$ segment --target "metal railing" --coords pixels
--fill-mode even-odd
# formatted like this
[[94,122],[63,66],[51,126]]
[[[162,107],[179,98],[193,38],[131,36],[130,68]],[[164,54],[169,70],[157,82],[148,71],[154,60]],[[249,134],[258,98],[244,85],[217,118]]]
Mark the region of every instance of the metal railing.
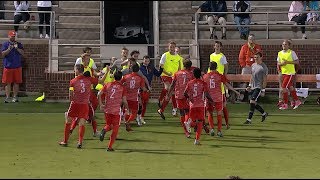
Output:
[[[92,48],[98,48],[100,49],[100,53],[98,54],[94,54],[94,52],[91,56],[95,61],[96,63],[101,64],[107,60],[111,60],[112,55],[104,55],[108,53],[106,52],[101,53],[101,52],[101,48],[102,50],[109,47],[116,48],[118,49],[118,56],[115,57],[120,57],[120,52],[122,47],[128,47],[126,48],[133,46],[143,48],[141,47],[146,48],[147,51],[153,50],[149,49],[149,47],[166,47],[169,45],[167,44],[59,44],[59,43],[54,45],[58,47],[54,49],[59,49],[64,47],[67,48],[76,48],[80,49],[79,50],[78,54],[73,54],[59,55],[55,57],[52,56],[48,58],[52,60],[49,64],[49,69],[48,67],[49,72],[55,72],[57,71],[57,67],[53,67],[52,61],[56,62],[55,66],[59,65],[62,61],[67,61],[72,64],[70,64],[70,71],[73,71],[73,66],[77,58],[79,58],[82,53],[82,49],[78,48],[83,46],[83,48],[88,46]],[[200,64],[198,54],[196,54],[196,50],[198,45],[194,44],[177,44],[177,47],[180,47],[180,49],[184,48],[188,48],[189,50],[189,59],[192,60],[196,61],[199,66]],[[151,62],[156,66],[158,66],[162,54],[158,53],[159,52],[154,52],[153,56],[150,56]],[[147,54],[143,54],[140,50],[140,55],[139,60],[142,60],[143,55],[149,55]],[[129,53],[131,52],[130,51],[135,49],[133,49],[129,48]],[[165,52],[167,51],[163,51],[163,53]],[[59,72],[59,68],[58,66],[58,70]],[[128,57],[130,56],[129,54]]]

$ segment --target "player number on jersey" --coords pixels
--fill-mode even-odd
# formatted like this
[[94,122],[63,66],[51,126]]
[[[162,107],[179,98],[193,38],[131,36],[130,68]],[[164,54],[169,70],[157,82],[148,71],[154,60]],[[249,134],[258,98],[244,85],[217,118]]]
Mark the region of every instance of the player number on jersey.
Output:
[[215,83],[213,79],[210,79],[210,89],[216,88],[215,87]]
[[112,88],[111,91],[110,99],[114,99],[114,95],[116,91],[116,89]]
[[135,87],[135,80],[130,80],[130,89],[134,89]]
[[80,84],[81,88],[80,92],[83,93],[87,90],[85,90],[85,85],[82,81]]
[[194,86],[193,89],[193,97],[196,97],[197,95],[197,86]]

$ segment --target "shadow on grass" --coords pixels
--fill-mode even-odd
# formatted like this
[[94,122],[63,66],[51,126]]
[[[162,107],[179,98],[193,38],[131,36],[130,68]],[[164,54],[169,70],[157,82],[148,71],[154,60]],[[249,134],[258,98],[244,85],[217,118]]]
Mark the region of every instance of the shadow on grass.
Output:
[[159,134],[179,134],[183,135],[185,133],[181,132],[168,132],[156,131],[142,130],[138,130],[135,132],[144,132],[142,133],[147,132]]
[[[118,148],[120,149],[116,149],[122,152],[123,153],[137,153],[135,152],[141,153],[154,154],[177,155],[183,155],[183,156],[188,155],[203,156],[207,156],[211,154],[196,153],[193,153],[189,151],[185,150],[186,151],[188,152],[183,153],[182,151],[181,153],[175,152],[168,150],[162,150],[156,149],[158,150],[146,149],[132,149]],[[179,150],[174,150],[177,151]]]
[[305,141],[289,140],[279,140],[273,139],[257,138],[241,139],[232,138],[228,139],[229,138],[222,138],[224,139],[219,139],[219,141],[230,142],[236,142],[253,143],[278,143],[295,142],[307,142]]
[[222,148],[227,147],[236,148],[251,149],[268,149],[283,150],[292,150],[289,148],[280,148],[274,147],[258,146],[244,146],[238,145],[240,146],[234,145],[210,145],[211,147],[216,148]]
[[250,128],[246,129],[233,129],[237,131],[240,130],[240,131],[255,130],[261,132],[265,131],[274,132],[284,132],[289,133],[287,132],[292,132],[294,131],[284,130],[270,129],[263,129],[253,128]]
[[284,122],[270,122],[272,123],[282,125],[308,125],[315,126],[319,126],[320,124],[315,124],[313,123],[314,124],[309,123],[311,124],[299,123]]

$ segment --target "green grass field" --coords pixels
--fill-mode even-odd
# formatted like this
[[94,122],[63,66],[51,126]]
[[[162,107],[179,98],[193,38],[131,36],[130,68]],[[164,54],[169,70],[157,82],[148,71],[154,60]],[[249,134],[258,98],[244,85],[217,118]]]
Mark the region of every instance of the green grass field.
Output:
[[[212,137],[203,133],[201,137],[201,146],[192,145],[194,140],[185,138],[177,117],[172,117],[169,106],[166,111],[166,121],[161,120],[156,111],[156,104],[149,104],[146,120],[147,124],[141,127],[132,126],[135,131],[128,133],[122,124],[117,140],[114,145],[115,152],[107,152],[106,149],[110,132],[106,134],[105,141],[100,142],[98,138],[92,137],[92,127],[87,123],[83,149],[76,149],[77,131],[72,134],[68,147],[60,147],[57,143],[63,138],[64,118],[63,112],[68,108],[68,103],[46,103],[32,102],[33,97],[21,98],[22,102],[6,104],[0,102],[0,115],[1,119],[0,134],[0,178],[225,178],[229,175],[237,175],[243,178],[320,178],[320,118],[319,107],[312,99],[298,109],[283,111],[277,110],[275,103],[262,105],[270,114],[265,122],[261,123],[260,114],[256,112],[251,125],[243,125],[248,113],[248,104],[229,104],[231,129],[223,130],[224,138]],[[99,131],[104,124],[103,113],[97,112]]]

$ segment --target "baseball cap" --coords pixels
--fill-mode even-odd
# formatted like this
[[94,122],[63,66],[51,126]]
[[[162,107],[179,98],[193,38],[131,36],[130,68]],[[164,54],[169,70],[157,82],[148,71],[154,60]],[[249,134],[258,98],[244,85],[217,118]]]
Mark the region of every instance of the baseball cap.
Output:
[[14,36],[15,37],[16,36],[16,32],[13,30],[12,30],[8,32],[8,36],[13,37]]

